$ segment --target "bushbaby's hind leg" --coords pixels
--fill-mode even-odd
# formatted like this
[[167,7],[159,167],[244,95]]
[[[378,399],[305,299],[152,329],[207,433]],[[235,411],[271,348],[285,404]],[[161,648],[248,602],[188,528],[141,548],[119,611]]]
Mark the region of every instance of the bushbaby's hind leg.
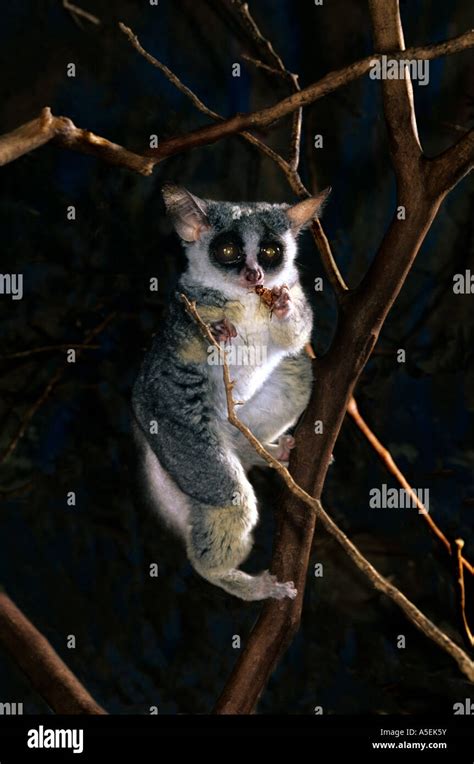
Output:
[[222,507],[196,506],[192,514],[192,525],[188,545],[188,555],[194,567],[204,578],[232,594],[244,600],[261,600],[269,598],[281,599],[287,597],[294,598],[297,592],[292,582],[279,583],[267,570],[256,576],[250,575],[238,569],[249,553],[253,542],[251,533],[252,527],[252,518],[256,510],[248,505],[250,495],[240,496],[241,504]]
[[186,517],[185,543],[190,561],[199,574],[213,584],[244,600],[259,600],[269,598],[295,597],[296,593],[292,582],[280,583],[266,571],[258,576],[249,575],[238,568],[248,555],[253,544],[252,532],[258,518],[255,494],[240,461],[232,451],[232,445],[228,443],[223,431],[215,427],[208,429],[205,419],[201,416],[200,427],[191,427],[161,416],[157,432],[145,432],[146,418],[154,419],[153,412],[146,412],[143,417],[141,425],[148,443],[158,457],[161,465],[185,496],[189,510]]

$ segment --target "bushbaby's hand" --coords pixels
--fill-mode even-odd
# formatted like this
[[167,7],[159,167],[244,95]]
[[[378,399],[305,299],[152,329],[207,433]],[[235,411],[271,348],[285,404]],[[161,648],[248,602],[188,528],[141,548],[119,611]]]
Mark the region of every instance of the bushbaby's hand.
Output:
[[286,318],[290,313],[292,309],[292,303],[289,288],[284,284],[279,287],[273,287],[272,291],[273,299],[272,314],[275,314],[279,318]]
[[225,317],[222,320],[214,322],[210,324],[210,328],[211,332],[215,338],[219,343],[224,342],[224,343],[229,342],[233,338],[237,337],[237,332],[234,325]]

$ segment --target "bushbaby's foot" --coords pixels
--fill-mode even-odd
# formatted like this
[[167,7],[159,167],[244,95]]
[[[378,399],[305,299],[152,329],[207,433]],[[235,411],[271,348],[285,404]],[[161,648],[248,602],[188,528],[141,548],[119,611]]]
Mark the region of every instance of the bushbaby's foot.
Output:
[[281,435],[278,440],[278,449],[276,453],[276,458],[284,464],[288,464],[290,458],[290,454],[291,450],[295,447],[295,439],[290,435]]
[[290,293],[288,287],[284,284],[283,286],[272,288],[272,293],[274,300],[272,308],[272,314],[276,315],[279,318],[286,318],[290,313],[292,306]]
[[210,328],[211,332],[215,338],[219,343],[224,342],[224,343],[228,342],[233,338],[237,337],[237,332],[233,324],[225,317],[222,320],[214,322],[210,324]]
[[297,595],[297,591],[292,581],[282,583],[277,580],[276,576],[273,575],[267,570],[255,577],[255,592],[258,596],[254,599],[260,599],[273,598],[278,600],[286,598],[294,599]]

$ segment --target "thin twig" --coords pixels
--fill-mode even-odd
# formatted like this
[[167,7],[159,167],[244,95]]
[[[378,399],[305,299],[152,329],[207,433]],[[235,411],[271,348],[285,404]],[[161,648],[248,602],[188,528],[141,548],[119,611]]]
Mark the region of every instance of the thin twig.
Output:
[[85,19],[90,22],[96,25],[100,25],[101,23],[100,19],[96,16],[86,11],[72,3],[68,0],[63,0],[63,5],[64,9],[69,11],[73,17],[78,16]]
[[[390,452],[385,448],[360,414],[357,404],[354,398],[351,399],[347,408],[347,413],[355,423],[358,428],[363,434],[386,468],[396,479],[399,483],[407,492],[419,511],[420,516],[422,517],[436,537],[441,541],[450,555],[453,554],[452,546],[448,539],[435,522],[396,464]],[[461,555],[463,567],[474,575],[474,566],[470,563]]]
[[[360,413],[355,397],[351,397],[346,410],[347,414],[352,418],[358,428],[363,434],[386,468],[397,480],[409,494],[419,510],[419,514],[423,517],[434,534],[443,544],[450,555],[453,553],[452,546],[445,535],[429,514],[421,501],[416,494],[395,462],[389,450],[382,444]],[[474,566],[461,555],[461,560],[462,564],[470,573],[474,575]],[[310,343],[306,343],[305,350],[310,358],[316,359],[316,356]]]
[[[315,218],[311,230],[312,236],[318,250],[327,276],[338,302],[342,302],[345,295],[349,290],[340,272],[331,250],[330,244],[320,220]],[[300,88],[298,75],[289,71],[286,67],[282,59],[276,52],[270,40],[264,36],[251,14],[247,3],[238,1],[234,5],[238,7],[239,14],[263,53],[269,55],[274,63],[277,72],[287,80],[291,82],[294,92],[300,92]],[[311,196],[310,192],[304,185],[297,171],[300,159],[303,114],[301,108],[294,114],[290,147],[290,161],[280,165],[294,193],[302,198]]]
[[275,68],[285,75],[290,77],[291,73],[287,71],[281,58],[275,50],[271,41],[263,35],[256,22],[250,12],[248,3],[243,0],[232,0],[232,6],[236,8],[244,27],[247,29],[261,51],[263,56],[269,58],[272,62]]
[[172,84],[192,102],[197,109],[209,117],[214,120],[223,120],[224,118],[216,112],[206,106],[198,96],[180,80],[178,76],[173,72],[164,64],[144,49],[135,33],[127,26],[123,22],[119,22],[119,28],[126,36],[138,53],[154,67],[160,70]]
[[[278,73],[291,84],[293,92],[297,94],[301,89],[299,85],[298,75],[290,71],[286,68],[282,59],[275,50],[270,40],[264,36],[252,15],[249,8],[248,3],[237,0],[234,4],[244,23],[257,44],[265,55],[269,56],[276,68],[273,71]],[[303,110],[300,108],[294,112],[293,117],[291,137],[290,141],[289,164],[292,171],[297,171],[300,158],[301,136],[302,128]],[[262,62],[256,62],[264,68],[273,69]]]
[[465,561],[462,555],[462,550],[465,542],[461,539],[457,539],[455,540],[457,555],[457,559],[458,581],[460,593],[460,602],[461,616],[466,636],[471,646],[474,646],[474,637],[469,626],[465,608],[466,604],[464,574],[464,565]]
[[257,68],[264,70],[271,74],[284,79],[287,79],[287,72],[269,65],[260,60],[253,57],[249,55],[244,53],[242,54],[242,58],[252,64]]
[[9,498],[23,495],[33,488],[35,484],[33,479],[31,479],[19,486],[16,486],[8,489],[4,489],[0,487],[0,494],[2,497]]
[[[404,613],[411,622],[427,637],[433,641],[453,658],[462,672],[467,676],[470,681],[474,682],[474,663],[467,654],[431,621],[396,587],[381,575],[361,553],[324,510],[319,500],[312,497],[298,485],[283,464],[273,457],[247,427],[238,419],[233,398],[233,383],[224,349],[213,336],[209,326],[201,319],[195,303],[190,301],[184,293],[180,295],[189,314],[195,321],[203,335],[221,354],[227,409],[228,421],[239,430],[263,459],[280,474],[289,490],[316,513],[325,528],[338,542],[354,563],[365,575],[376,589],[387,595]],[[224,709],[220,707],[220,712],[225,713]]]

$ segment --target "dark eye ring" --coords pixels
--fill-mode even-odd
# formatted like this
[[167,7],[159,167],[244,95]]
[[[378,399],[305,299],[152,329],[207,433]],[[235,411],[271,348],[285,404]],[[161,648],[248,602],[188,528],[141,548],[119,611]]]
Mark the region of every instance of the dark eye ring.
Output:
[[243,256],[241,248],[234,242],[223,242],[214,248],[213,255],[218,262],[225,265],[227,264],[231,265],[237,263],[242,260]]
[[280,258],[282,253],[282,249],[279,243],[275,242],[269,242],[261,244],[259,253],[261,258],[269,263]]

